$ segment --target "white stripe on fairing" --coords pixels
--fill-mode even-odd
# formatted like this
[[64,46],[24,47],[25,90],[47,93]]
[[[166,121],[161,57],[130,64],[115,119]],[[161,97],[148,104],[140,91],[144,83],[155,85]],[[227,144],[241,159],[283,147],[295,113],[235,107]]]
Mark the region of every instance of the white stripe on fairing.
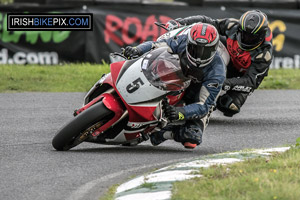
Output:
[[117,200],[134,200],[132,199],[141,200],[166,200],[170,199],[171,195],[171,191],[160,191],[162,192],[145,193],[140,193],[132,194],[124,196],[122,196],[115,199]]

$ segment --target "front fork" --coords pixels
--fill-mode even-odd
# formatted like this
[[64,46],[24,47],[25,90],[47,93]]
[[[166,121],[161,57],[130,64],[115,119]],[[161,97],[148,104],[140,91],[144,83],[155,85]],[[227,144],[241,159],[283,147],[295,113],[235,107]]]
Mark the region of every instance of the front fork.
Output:
[[102,101],[105,106],[114,113],[114,117],[107,122],[103,125],[94,131],[93,130],[92,136],[95,137],[96,137],[108,128],[112,126],[113,124],[119,120],[125,111],[124,112],[123,106],[120,102],[113,94],[108,93],[104,93],[102,94],[91,101],[80,109],[74,111],[74,117],[90,107],[96,103],[97,103],[100,101]]

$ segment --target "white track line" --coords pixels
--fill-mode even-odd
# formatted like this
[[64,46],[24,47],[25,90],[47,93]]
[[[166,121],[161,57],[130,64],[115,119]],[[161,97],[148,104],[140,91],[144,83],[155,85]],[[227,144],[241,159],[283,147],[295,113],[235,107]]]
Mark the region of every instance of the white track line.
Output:
[[[203,176],[197,173],[200,168],[206,168],[215,165],[225,165],[238,162],[241,162],[252,157],[249,155],[245,155],[242,159],[236,158],[230,158],[230,156],[245,153],[250,153],[248,154],[267,156],[271,154],[271,152],[283,152],[289,149],[291,147],[283,147],[281,148],[259,149],[243,152],[244,151],[229,153],[214,154],[214,155],[225,156],[218,158],[210,157],[203,159],[205,160],[200,159],[178,163],[174,165],[168,166],[157,170],[149,174],[138,177],[124,183],[118,187],[115,196],[115,200],[141,200],[139,199],[148,200],[171,200],[172,191],[172,184],[176,181],[180,181]],[[147,183],[154,184],[161,184],[158,186],[154,187],[150,189],[142,185]]]
[[85,195],[89,193],[90,189],[91,190],[98,185],[103,185],[102,183],[106,181],[122,175],[122,174],[127,173],[133,172],[141,170],[148,168],[155,168],[159,166],[166,165],[173,163],[179,162],[184,160],[186,159],[175,159],[177,160],[166,161],[168,162],[154,164],[150,165],[146,165],[139,167],[129,169],[107,175],[97,179],[91,181],[86,183],[71,193],[71,195],[65,200],[82,200]]

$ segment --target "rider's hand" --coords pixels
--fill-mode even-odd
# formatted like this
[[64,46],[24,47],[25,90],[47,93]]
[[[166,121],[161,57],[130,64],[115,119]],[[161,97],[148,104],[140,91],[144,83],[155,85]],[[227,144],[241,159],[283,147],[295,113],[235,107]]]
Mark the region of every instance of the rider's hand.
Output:
[[171,20],[167,22],[166,27],[168,31],[170,31],[178,28],[182,26],[180,23],[174,20]]
[[222,90],[227,91],[228,91],[232,88],[228,85],[223,84],[222,89]]
[[231,88],[227,80],[225,80],[222,87],[222,90],[227,91],[229,91]]
[[177,107],[170,105],[169,104],[167,101],[163,101],[163,108],[165,115],[169,121],[170,120],[172,122],[185,120],[185,112],[183,108],[181,107]]
[[141,54],[138,48],[129,46],[128,46],[124,49],[123,54],[124,56],[129,59],[140,56]]

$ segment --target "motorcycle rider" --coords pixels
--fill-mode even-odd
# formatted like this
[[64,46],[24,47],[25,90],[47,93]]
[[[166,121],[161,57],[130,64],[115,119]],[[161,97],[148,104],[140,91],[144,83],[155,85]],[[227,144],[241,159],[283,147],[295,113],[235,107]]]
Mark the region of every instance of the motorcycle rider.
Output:
[[202,15],[193,16],[182,19],[170,20],[166,25],[169,31],[179,27],[199,22],[208,23],[214,25],[222,36],[226,36],[226,40],[225,44],[232,60],[227,67],[227,74],[226,79],[223,85],[223,90],[227,91],[225,95],[219,97],[217,101],[217,108],[224,113],[225,116],[232,116],[235,114],[239,113],[242,106],[245,102],[247,98],[254,90],[258,88],[264,78],[268,73],[269,67],[273,58],[272,33],[268,26],[268,22],[266,14],[258,10],[253,10],[243,13],[239,20],[233,18],[215,19]]
[[163,46],[167,46],[170,53],[178,54],[181,68],[186,77],[192,77],[191,85],[187,89],[184,98],[185,106],[181,107],[174,106],[167,103],[163,103],[163,107],[166,117],[172,122],[183,122],[183,126],[175,125],[169,125],[159,131],[155,132],[150,135],[151,143],[156,146],[167,139],[172,139],[183,144],[187,148],[194,148],[202,142],[202,135],[205,128],[207,126],[210,113],[215,105],[218,96],[221,90],[226,74],[226,67],[221,57],[217,52],[217,48],[219,44],[219,35],[216,28],[210,24],[202,23],[198,23],[184,30],[179,34],[171,38],[158,41],[147,41],[135,47],[127,46],[123,52],[124,56],[131,58],[137,56],[139,56],[155,48]]

